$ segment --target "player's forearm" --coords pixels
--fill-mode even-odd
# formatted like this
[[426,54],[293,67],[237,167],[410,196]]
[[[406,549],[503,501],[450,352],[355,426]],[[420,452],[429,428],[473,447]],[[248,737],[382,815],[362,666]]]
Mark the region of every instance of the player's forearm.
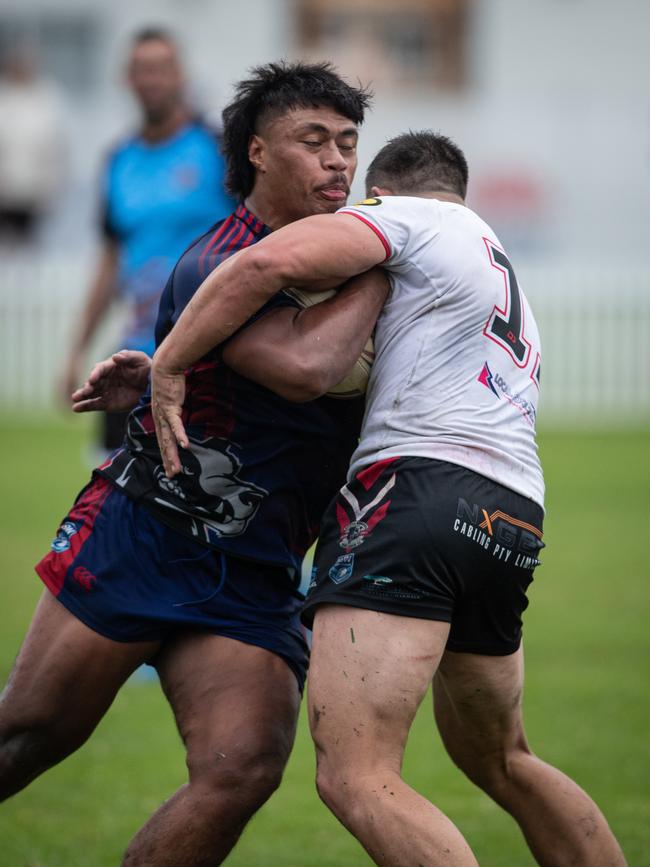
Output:
[[384,303],[389,283],[379,268],[352,279],[333,298],[299,311],[283,308],[267,315],[229,342],[223,352],[223,360],[240,374],[264,386],[289,401],[302,402],[317,398],[342,381],[360,357]]
[[210,350],[229,337],[282,288],[293,285],[337,285],[353,275],[364,272],[385,259],[385,251],[374,233],[355,219],[330,215],[321,215],[304,219],[279,230],[252,247],[239,252],[216,268],[201,285],[154,356],[154,367],[169,373],[179,373],[193,364]]
[[206,279],[188,303],[172,329],[157,350],[153,360],[154,368],[174,373],[181,372],[192,365],[213,348],[227,339],[273,296],[282,286],[282,278],[277,268],[273,274],[264,257],[252,248],[236,254],[216,268]]
[[292,348],[293,355],[307,359],[321,394],[327,392],[347,375],[359,358],[372,333],[387,296],[390,284],[386,275],[381,268],[375,268],[353,278],[344,285],[338,294],[326,301],[301,311],[295,321],[295,342]]

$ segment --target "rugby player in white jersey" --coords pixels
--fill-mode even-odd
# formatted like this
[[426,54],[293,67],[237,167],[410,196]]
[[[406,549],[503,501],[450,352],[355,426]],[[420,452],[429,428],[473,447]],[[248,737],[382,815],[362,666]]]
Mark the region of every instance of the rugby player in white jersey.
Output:
[[[304,621],[314,628],[308,711],[318,757],[318,786],[321,797],[379,865],[477,865],[475,857],[455,825],[401,779],[401,765],[409,727],[429,685],[433,682],[435,719],[454,763],[516,819],[537,862],[548,867],[621,867],[625,859],[602,813],[580,787],[531,752],[524,731],[521,706],[523,689],[522,614],[542,543],[544,485],[534,437],[540,375],[540,343],[534,318],[508,258],[492,229],[464,204],[468,168],[462,152],[446,137],[427,132],[400,135],[381,150],[367,171],[368,200],[330,215],[311,217],[282,229],[212,273],[159,351],[154,367],[159,433],[169,475],[180,470],[178,446],[186,442],[180,416],[184,368],[225,337],[281,286],[334,283],[381,263],[393,286],[375,334],[376,359],[370,377],[363,430],[346,485],[325,514]],[[246,376],[262,376],[251,357]]]

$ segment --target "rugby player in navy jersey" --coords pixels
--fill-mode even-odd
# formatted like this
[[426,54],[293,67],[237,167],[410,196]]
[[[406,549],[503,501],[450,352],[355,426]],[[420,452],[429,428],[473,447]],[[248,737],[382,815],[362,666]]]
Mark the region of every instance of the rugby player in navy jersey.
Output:
[[[130,417],[126,442],[94,475],[59,528],[50,553],[36,567],[46,587],[0,704],[0,796],[8,797],[81,745],[89,736],[129,674],[144,661],[154,663],[186,747],[189,779],[150,819],[127,848],[124,865],[214,865],[224,860],[250,817],[278,785],[293,742],[308,653],[299,620],[298,566],[315,537],[323,510],[344,479],[347,464],[358,437],[363,400],[314,399],[339,381],[359,356],[386,296],[387,282],[381,273],[370,274],[348,285],[330,300],[302,311],[291,297],[280,293],[227,344],[204,357],[189,371],[185,423],[191,441],[181,475],[168,480],[157,447],[148,392]],[[224,112],[224,140],[230,190],[241,202],[236,211],[195,242],[180,259],[162,293],[156,340],[163,340],[207,274],[221,261],[301,216],[334,211],[345,202],[356,165],[357,136],[369,95],[344,83],[328,65],[274,64],[254,70]],[[146,381],[148,363],[142,354],[129,353],[108,365],[121,374],[111,381],[126,406]],[[253,382],[237,373],[253,355],[268,372]],[[285,385],[277,387],[279,365]]]

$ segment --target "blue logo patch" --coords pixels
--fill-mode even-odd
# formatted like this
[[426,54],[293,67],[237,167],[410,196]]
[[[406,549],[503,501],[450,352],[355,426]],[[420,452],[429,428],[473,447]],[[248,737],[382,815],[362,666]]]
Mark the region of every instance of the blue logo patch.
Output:
[[77,534],[82,525],[82,522],[65,521],[60,527],[54,540],[51,545],[51,549],[56,553],[62,553],[69,549],[71,545],[71,537]]
[[330,569],[328,574],[331,580],[337,584],[341,584],[350,578],[352,574],[354,565],[354,554],[345,554],[338,557],[334,564]]

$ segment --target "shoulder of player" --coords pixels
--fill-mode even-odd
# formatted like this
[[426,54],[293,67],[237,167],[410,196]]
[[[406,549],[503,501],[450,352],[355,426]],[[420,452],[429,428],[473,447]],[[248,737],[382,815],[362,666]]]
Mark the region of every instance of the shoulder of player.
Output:
[[344,206],[336,212],[340,214],[349,213],[356,215],[379,219],[386,217],[394,218],[398,216],[430,211],[440,204],[437,200],[413,196],[396,196],[372,197]]

